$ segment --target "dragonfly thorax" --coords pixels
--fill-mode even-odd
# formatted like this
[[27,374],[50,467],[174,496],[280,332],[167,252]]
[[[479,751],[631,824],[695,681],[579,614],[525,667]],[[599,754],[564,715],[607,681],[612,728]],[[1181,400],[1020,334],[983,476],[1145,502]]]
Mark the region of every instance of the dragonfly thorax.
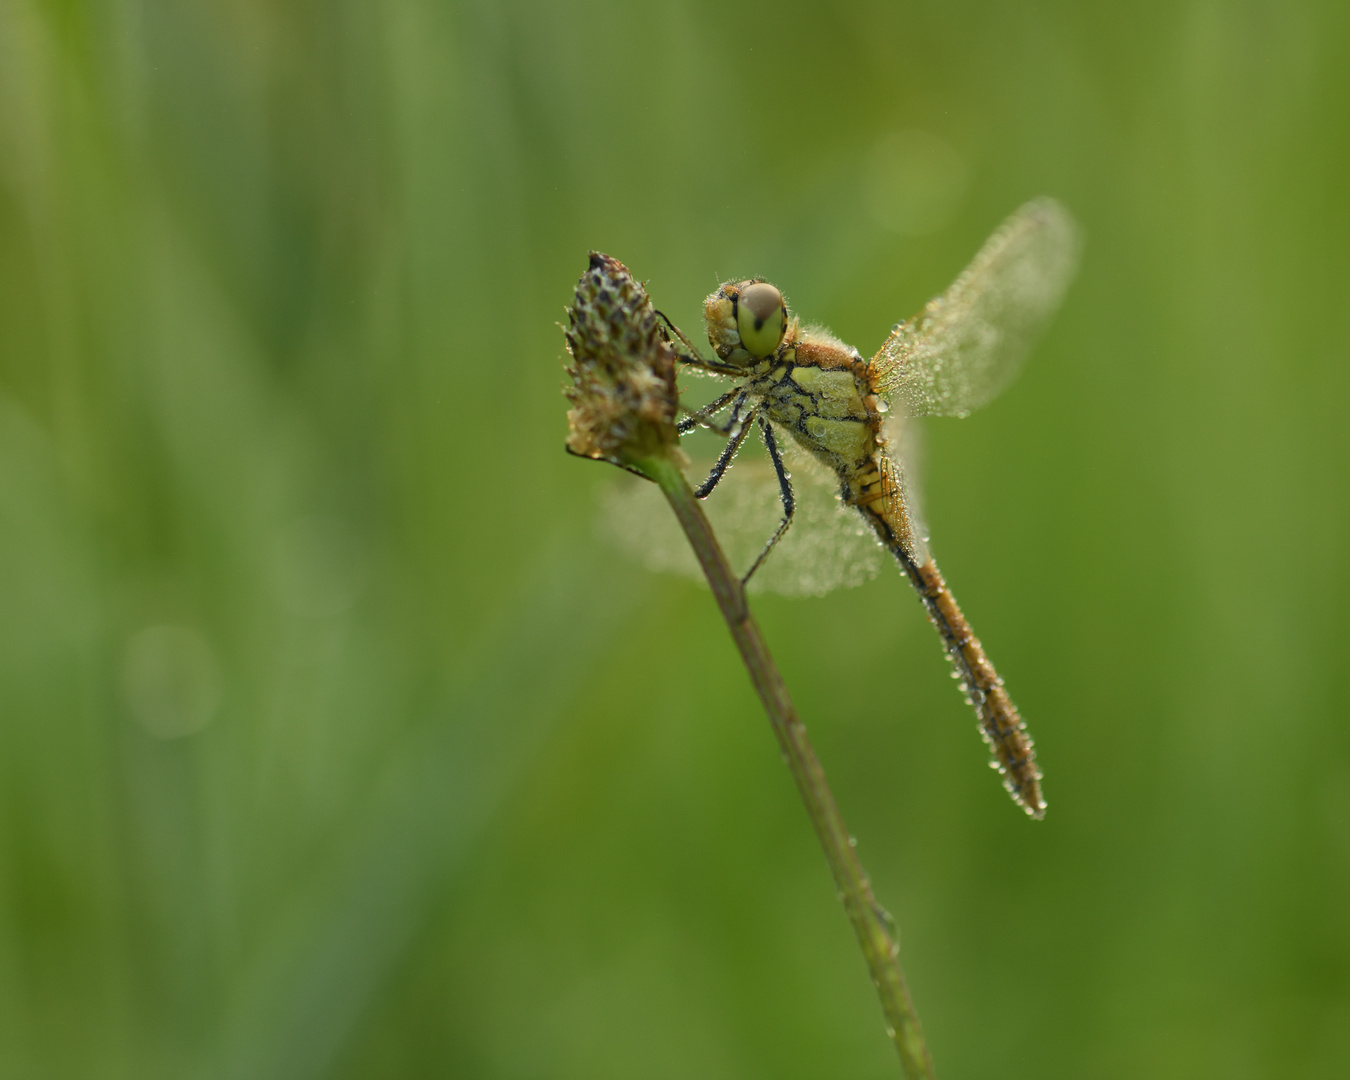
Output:
[[848,488],[850,475],[873,459],[882,421],[876,397],[869,390],[866,364],[855,352],[821,329],[802,332],[763,375],[755,377],[749,386],[762,400],[767,418],[840,476]]

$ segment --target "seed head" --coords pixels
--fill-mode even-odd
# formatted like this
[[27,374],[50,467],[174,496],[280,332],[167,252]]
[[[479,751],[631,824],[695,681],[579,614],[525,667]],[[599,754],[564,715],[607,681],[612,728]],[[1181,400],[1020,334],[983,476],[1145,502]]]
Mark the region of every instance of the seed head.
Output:
[[563,390],[569,401],[567,450],[578,455],[631,467],[655,455],[671,453],[677,446],[675,423],[679,398],[675,378],[675,352],[665,337],[644,288],[617,259],[591,251],[589,267],[578,282],[564,337],[573,363],[566,369],[574,383]]

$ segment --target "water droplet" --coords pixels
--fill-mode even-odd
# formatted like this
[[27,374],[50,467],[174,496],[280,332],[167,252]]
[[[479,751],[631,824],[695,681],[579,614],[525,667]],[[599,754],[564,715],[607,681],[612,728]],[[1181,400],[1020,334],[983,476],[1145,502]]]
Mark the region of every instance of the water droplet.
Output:
[[193,734],[207,726],[218,712],[222,695],[221,676],[213,651],[203,635],[192,627],[172,625],[155,625],[140,630],[127,641],[123,663],[123,689],[131,714],[144,730],[158,739],[174,739]]

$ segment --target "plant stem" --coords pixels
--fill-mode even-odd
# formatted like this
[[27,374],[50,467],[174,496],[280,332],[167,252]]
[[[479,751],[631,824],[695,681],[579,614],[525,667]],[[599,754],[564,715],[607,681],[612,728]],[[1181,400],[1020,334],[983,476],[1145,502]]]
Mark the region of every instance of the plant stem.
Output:
[[898,941],[892,918],[878,904],[820,764],[760,630],[750,612],[740,579],[734,574],[707,519],[679,467],[667,457],[652,457],[633,463],[659,485],[669,501],[694,550],[762,702],[822,846],[841,899],[861,947],[886,1018],[888,1029],[908,1080],[934,1080],[932,1063],[898,958]]

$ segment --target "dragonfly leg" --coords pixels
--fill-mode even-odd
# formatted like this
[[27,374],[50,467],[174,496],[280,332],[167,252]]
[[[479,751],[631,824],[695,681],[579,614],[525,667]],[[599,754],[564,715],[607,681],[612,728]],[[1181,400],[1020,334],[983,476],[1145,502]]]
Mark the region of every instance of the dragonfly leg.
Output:
[[[662,319],[670,331],[662,330],[668,344],[672,344],[677,358],[680,362],[724,375],[739,376],[744,374],[743,370],[733,365],[713,360],[704,359],[690,339],[660,310],[654,309],[654,313]],[[671,333],[689,352],[682,352],[671,340]]]
[[695,496],[700,499],[706,498],[715,488],[722,478],[743,441],[750,429],[753,416],[743,418],[738,415],[740,406],[745,402],[743,395],[733,407],[730,421],[726,429],[730,434],[727,442],[707,478],[694,492]]
[[705,418],[700,422],[710,430],[717,434],[727,437],[740,428],[749,424],[752,416],[741,417],[740,411],[748,399],[748,394],[741,393],[733,402],[727,420],[722,423],[712,420],[710,416]]
[[685,334],[662,312],[654,309],[654,313],[661,318],[669,329],[675,336],[689,351],[689,356],[677,355],[684,362],[702,366],[706,363],[701,356],[697,348]]
[[742,587],[748,584],[751,577],[763,562],[769,553],[784,536],[791,524],[795,513],[795,498],[789,475],[785,469],[772,427],[767,419],[761,414],[759,421],[766,447],[778,478],[784,518],[759,555],[742,579]]
[[[707,426],[714,430],[719,430],[709,419],[718,412],[734,397],[740,392],[738,388],[734,388],[691,414],[677,423],[677,433],[683,435],[700,425]],[[730,426],[720,433],[730,434]]]

